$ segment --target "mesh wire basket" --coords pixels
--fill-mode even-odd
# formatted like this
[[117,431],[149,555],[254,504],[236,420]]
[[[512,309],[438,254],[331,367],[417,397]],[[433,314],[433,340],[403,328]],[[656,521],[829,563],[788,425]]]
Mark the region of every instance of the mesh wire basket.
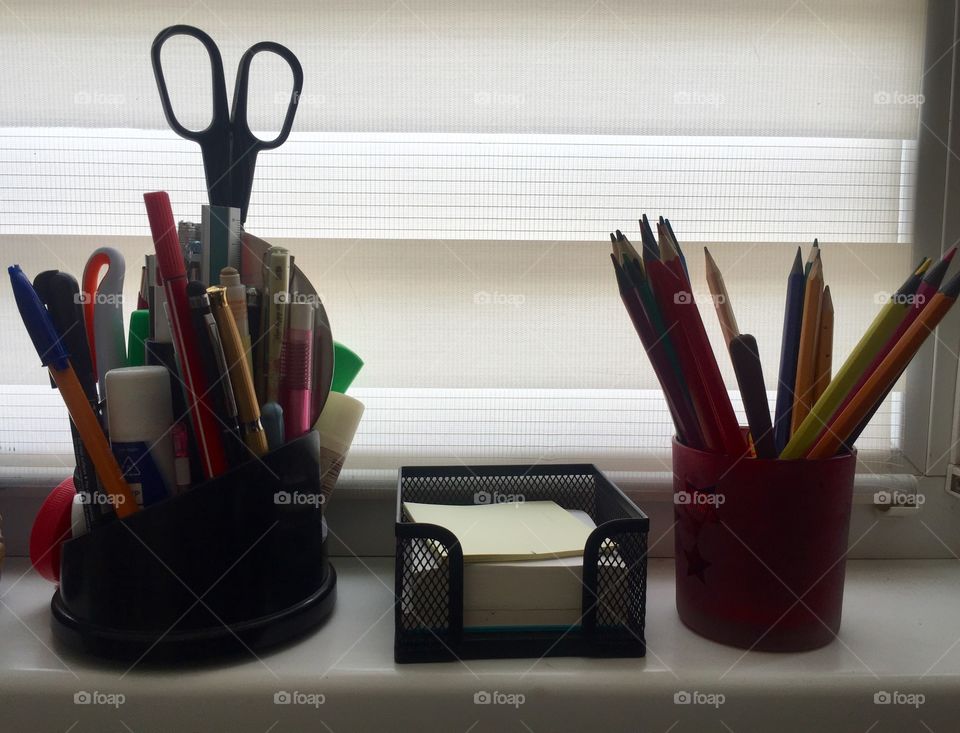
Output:
[[[404,467],[400,469],[396,521],[395,616],[395,658],[397,662],[435,661],[476,658],[561,656],[643,656],[645,652],[644,622],[645,616],[648,518],[592,464],[531,466],[458,466]],[[413,523],[402,506],[406,502],[458,505],[486,504],[499,496],[522,496],[525,501],[553,501],[565,509],[585,511],[597,526],[589,536],[583,553],[582,602],[579,623],[565,628],[519,627],[481,630],[463,627],[464,572],[462,551],[456,537],[441,526]]]

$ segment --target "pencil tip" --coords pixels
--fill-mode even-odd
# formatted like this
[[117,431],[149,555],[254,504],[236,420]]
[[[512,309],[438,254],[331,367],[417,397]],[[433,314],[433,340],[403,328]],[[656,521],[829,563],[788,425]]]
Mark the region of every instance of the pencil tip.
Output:
[[951,262],[955,255],[957,251],[957,245],[954,245],[946,252],[942,259],[947,262]]
[[953,277],[942,289],[940,292],[946,297],[956,299],[960,293],[960,273],[956,273]]

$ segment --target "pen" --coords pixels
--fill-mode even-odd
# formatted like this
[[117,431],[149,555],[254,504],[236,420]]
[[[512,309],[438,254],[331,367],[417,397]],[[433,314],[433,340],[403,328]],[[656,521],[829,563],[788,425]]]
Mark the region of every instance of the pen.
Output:
[[268,450],[267,438],[260,420],[260,412],[246,355],[234,319],[232,310],[228,305],[225,287],[212,287],[207,290],[210,303],[210,307],[216,322],[228,368],[238,414],[240,434],[245,445],[257,456],[263,456]]
[[[34,288],[41,301],[46,307],[51,322],[58,333],[91,408],[96,413],[98,409],[98,394],[85,331],[79,286],[75,278],[68,273],[53,270],[39,273],[34,279]],[[83,513],[89,529],[114,515],[108,503],[98,501],[92,497],[102,495],[94,466],[74,422],[69,420],[76,463],[74,474],[74,484],[77,492],[86,498],[82,505]],[[51,377],[52,387],[56,386]]]
[[209,299],[204,284],[199,281],[190,281],[187,286],[192,321],[197,337],[199,353],[205,368],[210,389],[210,400],[219,419],[228,462],[242,455],[238,448],[239,431],[237,407],[227,364],[215,319],[212,313]]
[[247,302],[247,289],[241,282],[239,271],[232,267],[225,267],[219,272],[220,285],[226,288],[225,295],[226,301],[232,313],[235,325],[241,342],[242,352],[252,374],[253,366],[250,335],[248,323]]
[[22,319],[43,365],[48,367],[100,478],[118,516],[122,518],[130,515],[138,510],[134,497],[113,455],[99,422],[90,405],[86,395],[70,362],[62,341],[33,287],[18,265],[13,265],[8,268],[15,300]]
[[253,374],[253,365],[258,365],[262,362],[258,357],[263,346],[260,340],[261,308],[260,301],[260,293],[255,287],[246,287],[246,294],[247,321],[249,333],[251,360],[251,374]]
[[156,250],[159,269],[167,299],[167,309],[192,423],[204,474],[209,479],[227,470],[228,465],[217,419],[207,396],[210,386],[199,361],[197,335],[191,327],[185,268],[168,195],[163,191],[143,194]]

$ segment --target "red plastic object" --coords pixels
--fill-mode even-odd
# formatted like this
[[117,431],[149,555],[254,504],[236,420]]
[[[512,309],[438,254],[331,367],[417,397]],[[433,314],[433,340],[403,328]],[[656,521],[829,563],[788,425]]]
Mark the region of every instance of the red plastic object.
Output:
[[53,489],[43,503],[33,523],[29,543],[29,552],[32,565],[41,576],[55,583],[59,582],[61,563],[61,544],[71,538],[71,510],[76,492],[73,477],[66,479]]
[[727,456],[689,448],[673,441],[675,520],[676,605],[680,618],[691,630],[711,640],[743,648],[767,651],[803,651],[824,646],[834,639],[840,627],[849,523],[856,458],[855,453],[814,461],[783,461]]

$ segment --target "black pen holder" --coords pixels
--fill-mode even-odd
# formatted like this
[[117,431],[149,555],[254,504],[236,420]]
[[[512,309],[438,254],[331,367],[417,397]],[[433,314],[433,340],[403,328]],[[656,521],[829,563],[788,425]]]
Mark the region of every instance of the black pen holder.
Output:
[[321,483],[319,435],[313,430],[258,459],[250,460],[188,491],[68,541],[62,547],[60,586],[52,600],[53,632],[60,641],[82,651],[112,658],[172,662],[262,650],[289,640],[319,625],[331,612],[335,601],[336,573],[328,561]]

